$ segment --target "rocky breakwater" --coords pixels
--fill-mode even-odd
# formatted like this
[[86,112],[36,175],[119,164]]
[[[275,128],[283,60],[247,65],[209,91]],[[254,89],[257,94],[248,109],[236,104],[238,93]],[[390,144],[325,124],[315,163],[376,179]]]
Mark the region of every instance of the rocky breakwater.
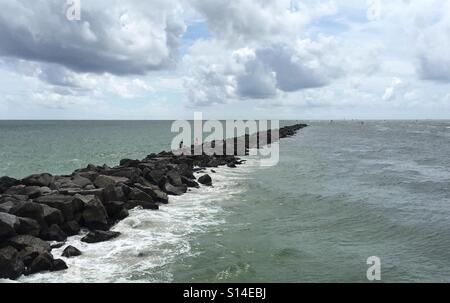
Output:
[[[58,271],[67,269],[65,262],[52,254],[52,248],[62,247],[67,237],[79,234],[83,228],[86,234],[81,241],[88,243],[107,241],[120,236],[119,232],[109,231],[118,221],[127,217],[129,210],[138,207],[151,210],[158,210],[161,204],[168,204],[170,195],[184,195],[191,187],[212,186],[212,179],[206,174],[197,179],[193,173],[208,167],[228,166],[233,167],[243,163],[236,155],[226,156],[209,156],[204,154],[199,156],[176,156],[171,152],[163,152],[159,154],[152,154],[141,160],[124,159],[115,167],[89,165],[85,168],[76,170],[70,175],[56,176],[46,173],[32,175],[21,180],[8,177],[0,177],[0,278],[16,279],[23,275],[28,275],[45,271]],[[306,125],[299,124],[280,129],[280,138],[291,136]],[[74,257],[82,253],[73,247],[67,247],[62,257]]]

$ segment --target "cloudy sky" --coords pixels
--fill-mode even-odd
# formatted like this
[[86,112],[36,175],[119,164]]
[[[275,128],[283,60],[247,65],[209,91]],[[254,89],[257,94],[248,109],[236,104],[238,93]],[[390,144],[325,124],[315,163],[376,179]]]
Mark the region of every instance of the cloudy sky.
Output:
[[193,118],[193,112],[200,111],[208,118],[336,119],[450,118],[450,0],[231,0],[155,0],[117,1],[113,0],[81,1],[81,20],[68,20],[76,15],[66,0],[2,0],[0,14],[0,119],[168,119]]

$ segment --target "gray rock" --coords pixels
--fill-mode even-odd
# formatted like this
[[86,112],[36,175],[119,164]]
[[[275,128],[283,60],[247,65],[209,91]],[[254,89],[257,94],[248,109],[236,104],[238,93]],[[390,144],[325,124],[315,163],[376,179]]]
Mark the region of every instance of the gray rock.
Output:
[[60,225],[64,222],[64,218],[62,212],[59,210],[55,208],[49,206],[45,204],[41,204],[43,208],[44,219],[46,223],[50,226],[54,224]]
[[93,185],[93,184],[90,179],[83,177],[78,174],[76,174],[72,177],[71,181],[75,184],[79,186],[80,188],[84,188],[89,185]]
[[16,279],[20,277],[24,273],[25,269],[25,265],[18,256],[18,252],[15,248],[11,247],[6,247],[1,249],[0,250],[0,278],[5,279]]
[[52,225],[42,233],[42,238],[49,241],[57,241],[59,242],[64,241],[67,239],[67,235],[58,225],[54,224]]
[[105,208],[100,200],[96,196],[90,195],[92,196],[76,196],[83,201],[84,205],[84,210],[82,216],[84,223],[88,228],[93,229],[107,230],[109,228],[108,221],[108,216]]
[[211,177],[207,174],[202,176],[198,179],[198,182],[204,185],[211,186],[212,186],[212,181]]
[[13,247],[19,251],[26,248],[27,247],[29,247],[39,252],[49,252],[51,249],[50,245],[46,242],[40,239],[33,236],[27,235],[20,235],[9,239],[1,243],[0,242],[0,247],[4,247],[9,246]]
[[51,271],[53,272],[60,271],[68,269],[68,267],[66,263],[62,260],[60,259],[55,259],[52,264]]
[[19,217],[19,226],[17,230],[17,233],[21,235],[29,235],[37,237],[40,234],[41,228],[40,224],[36,221],[32,219],[28,218],[23,218]]
[[52,269],[54,260],[52,255],[51,254],[47,252],[42,252],[44,253],[39,254],[32,262],[26,273],[26,275],[28,275],[37,273],[45,271],[49,271]]
[[49,187],[53,183],[54,179],[53,175],[46,173],[42,173],[44,174],[37,174],[29,176],[23,179],[22,182],[25,185],[30,186]]
[[168,183],[167,182],[164,186],[164,188],[165,192],[169,195],[176,195],[174,196],[182,195],[187,192],[187,186],[183,184],[182,186],[173,186],[172,184]]
[[119,236],[120,234],[119,232],[107,231],[90,231],[86,236],[81,239],[82,242],[89,243],[96,243],[108,241]]
[[25,202],[22,202],[10,210],[10,214],[11,213],[19,217],[29,218],[34,220],[41,224],[45,221],[44,218],[44,210],[42,205],[40,204],[29,201]]
[[57,194],[51,194],[53,195],[42,196],[35,200],[36,203],[44,204],[57,209],[61,211],[64,217],[64,221],[70,221],[74,219],[74,214],[81,211],[83,207],[83,203],[78,199],[72,196],[69,196]]
[[131,188],[131,190],[129,194],[127,196],[128,200],[138,200],[147,202],[152,203],[154,202],[153,198],[149,195],[143,191],[137,188]]
[[81,251],[76,248],[72,246],[69,246],[65,248],[62,254],[62,256],[67,258],[74,257],[82,255]]
[[80,232],[80,228],[79,224],[75,221],[71,221],[64,223],[62,226],[63,231],[69,236],[73,236],[78,234]]
[[10,214],[4,213],[0,213],[0,241],[2,241],[6,239],[16,235],[17,234],[16,232],[20,225],[20,223],[19,219],[15,216]]
[[16,179],[5,176],[4,177],[0,177],[0,194],[2,194],[9,188],[16,185],[20,184],[20,181]]
[[128,183],[129,181],[129,179],[124,177],[110,176],[102,175],[100,175],[95,179],[94,184],[97,188],[105,188],[109,186],[114,186],[121,183]]
[[139,206],[143,208],[143,209],[152,210],[157,210],[159,209],[159,205],[155,203],[151,202],[134,200],[131,200],[126,203],[126,207],[129,209],[131,209],[135,208]]
[[183,184],[180,174],[178,172],[171,170],[173,171],[169,171],[167,174],[168,181],[173,185],[176,186],[182,186]]

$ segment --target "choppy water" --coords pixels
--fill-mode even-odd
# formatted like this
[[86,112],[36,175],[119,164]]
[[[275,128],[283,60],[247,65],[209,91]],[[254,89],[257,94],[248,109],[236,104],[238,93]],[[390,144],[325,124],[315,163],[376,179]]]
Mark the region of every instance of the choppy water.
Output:
[[[67,260],[70,268],[67,272],[37,275],[21,279],[27,281],[61,282],[99,281],[252,282],[366,282],[367,258],[375,255],[382,259],[382,281],[407,282],[450,281],[450,142],[450,121],[367,122],[313,122],[297,136],[282,141],[279,166],[261,169],[253,159],[237,169],[222,168],[212,175],[215,188],[196,190],[182,197],[173,198],[171,204],[156,212],[135,210],[130,217],[114,228],[123,234],[115,241],[91,245],[80,244],[78,236],[68,241],[84,251],[84,256]],[[122,156],[141,158],[150,152],[167,149],[170,123],[166,122],[86,122],[72,122],[54,131],[48,127],[44,132],[36,125],[32,131],[25,125],[12,136],[6,124],[14,122],[0,122],[2,174],[22,176],[30,172],[45,171],[64,173],[90,162],[115,164]],[[81,160],[75,165],[64,160],[72,157]],[[33,147],[27,144],[25,138],[31,139]],[[114,138],[113,142],[106,142],[106,138]],[[88,127],[92,123],[97,127]]]

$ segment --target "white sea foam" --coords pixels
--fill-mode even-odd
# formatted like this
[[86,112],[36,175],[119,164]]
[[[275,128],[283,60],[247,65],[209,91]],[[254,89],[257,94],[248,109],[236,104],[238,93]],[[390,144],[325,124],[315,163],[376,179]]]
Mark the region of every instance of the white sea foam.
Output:
[[214,187],[203,187],[195,189],[182,196],[176,197],[170,197],[170,204],[161,206],[160,211],[152,211],[140,209],[135,209],[130,212],[130,216],[116,225],[112,230],[121,232],[121,236],[116,239],[107,242],[94,244],[87,244],[80,241],[83,235],[76,236],[69,238],[65,246],[52,252],[56,258],[60,258],[62,252],[67,245],[72,245],[83,251],[81,256],[67,259],[62,257],[70,269],[61,272],[37,274],[19,279],[19,282],[168,282],[173,279],[169,268],[170,264],[182,256],[189,256],[191,252],[190,242],[196,234],[204,232],[208,227],[225,223],[225,212],[222,207],[223,203],[242,190],[238,185],[239,181],[245,178],[246,172],[255,166],[256,162],[250,159],[248,164],[235,169],[223,167],[215,169],[218,173],[212,173],[208,170],[213,180]]

